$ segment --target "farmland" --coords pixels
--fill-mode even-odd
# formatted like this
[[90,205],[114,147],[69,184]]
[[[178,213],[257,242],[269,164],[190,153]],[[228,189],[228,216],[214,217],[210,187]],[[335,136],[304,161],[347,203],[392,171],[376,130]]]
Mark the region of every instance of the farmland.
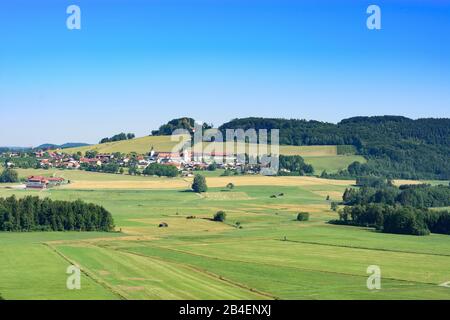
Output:
[[[103,206],[113,214],[117,232],[108,233],[50,232],[15,233],[0,233],[0,294],[7,299],[299,299],[450,299],[450,288],[437,285],[449,281],[450,257],[450,243],[448,236],[435,234],[425,237],[384,234],[365,228],[332,225],[325,223],[337,215],[329,209],[331,200],[339,200],[343,192],[353,181],[329,180],[310,177],[274,177],[252,176],[208,177],[209,191],[201,195],[186,191],[190,183],[189,179],[137,177],[68,171],[74,181],[69,186],[42,191],[31,191],[0,188],[0,197],[34,195],[60,200],[83,199]],[[81,290],[66,290],[66,267],[71,264],[79,265],[82,269]],[[366,268],[370,265],[380,265],[382,276],[382,290],[368,290],[366,286]],[[228,216],[224,223],[211,221],[212,214],[223,209]],[[310,212],[310,220],[304,223],[295,220],[298,211]],[[230,191],[223,187],[230,181],[236,187]],[[167,229],[157,227],[162,222],[168,223]]]

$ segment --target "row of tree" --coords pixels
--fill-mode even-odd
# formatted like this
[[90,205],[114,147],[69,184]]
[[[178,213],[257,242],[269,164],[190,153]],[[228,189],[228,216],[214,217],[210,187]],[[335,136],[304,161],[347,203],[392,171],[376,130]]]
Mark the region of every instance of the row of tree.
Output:
[[351,188],[346,189],[343,196],[343,204],[348,205],[353,205],[374,203],[378,203],[391,205],[398,204],[406,206],[410,206],[416,208],[420,208],[443,207],[450,206],[450,186],[446,186],[442,185],[434,186],[423,184],[414,186],[410,185],[405,185],[398,188],[394,186],[387,186],[375,188],[365,186],[359,189]]
[[104,207],[93,204],[84,202],[80,200],[72,201],[55,201],[48,198],[42,199],[35,197],[29,196],[19,199],[14,196],[7,198],[0,198],[0,230],[3,231],[111,231],[115,228],[112,216]]
[[101,139],[100,144],[111,142],[113,142],[125,140],[130,140],[135,138],[135,134],[133,133],[119,133],[121,134],[117,134],[109,138],[108,137]]
[[419,235],[427,235],[431,232],[445,234],[450,234],[450,211],[434,211],[427,209],[421,209],[408,206],[379,204],[373,203],[361,205],[348,206],[339,212],[339,220],[330,222],[332,223],[352,225],[368,227],[373,227],[383,232],[388,233]]
[[94,172],[112,173],[114,174],[118,173],[122,173],[124,172],[123,168],[121,168],[119,164],[114,162],[110,162],[112,163],[104,163],[99,166],[95,164],[95,165],[84,163],[80,164],[80,169],[87,171]]

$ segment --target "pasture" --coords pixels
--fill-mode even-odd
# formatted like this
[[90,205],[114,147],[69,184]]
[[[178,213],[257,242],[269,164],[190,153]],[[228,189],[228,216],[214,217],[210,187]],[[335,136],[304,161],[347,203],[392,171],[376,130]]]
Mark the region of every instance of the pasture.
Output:
[[[269,299],[450,299],[450,288],[438,285],[450,280],[450,237],[443,235],[421,237],[383,234],[365,228],[330,225],[325,222],[337,216],[329,209],[331,200],[338,200],[352,181],[328,180],[309,177],[269,177],[255,176],[207,177],[209,191],[201,195],[187,191],[190,181],[181,179],[143,178],[123,181],[121,176],[104,174],[98,181],[91,174],[84,181],[80,175],[69,187],[40,191],[0,189],[0,197],[34,195],[62,200],[80,199],[102,205],[113,214],[117,232],[108,233],[50,232],[16,233],[0,233],[0,294],[6,299]],[[69,290],[65,288],[66,269],[69,264],[79,265],[82,270],[81,290]],[[382,271],[382,290],[368,290],[366,286],[367,275],[366,270],[369,265],[379,265]],[[228,216],[224,223],[211,221],[213,214],[222,209]],[[310,221],[296,222],[296,214],[300,211],[310,212]],[[235,189],[228,191],[224,186],[229,182],[235,183]],[[162,222],[167,222],[168,228],[157,227]]]

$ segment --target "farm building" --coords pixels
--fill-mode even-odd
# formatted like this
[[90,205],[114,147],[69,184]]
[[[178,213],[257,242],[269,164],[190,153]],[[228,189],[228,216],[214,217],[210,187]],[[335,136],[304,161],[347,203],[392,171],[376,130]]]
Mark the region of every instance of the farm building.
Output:
[[48,182],[47,178],[40,176],[29,176],[27,180],[26,187],[29,189],[46,189],[47,187]]
[[65,182],[65,179],[58,177],[49,178],[40,176],[31,176],[27,178],[26,187],[29,189],[46,189],[50,187],[52,187],[59,186]]

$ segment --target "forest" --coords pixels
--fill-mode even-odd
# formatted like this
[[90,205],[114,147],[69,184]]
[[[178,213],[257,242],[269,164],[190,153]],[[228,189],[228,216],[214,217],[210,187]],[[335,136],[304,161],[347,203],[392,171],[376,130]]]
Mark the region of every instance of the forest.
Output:
[[[257,118],[235,119],[218,127],[223,132],[227,129],[280,129],[279,143],[283,145],[351,145],[355,147],[356,153],[365,156],[368,160],[366,164],[357,163],[336,175],[340,177],[354,177],[371,175],[382,176],[389,178],[416,179],[450,179],[450,119],[420,119],[414,120],[399,116],[377,116],[373,117],[356,117],[343,120],[336,124],[310,120]],[[334,177],[330,175],[326,177]]]
[[15,196],[5,198],[0,198],[0,231],[12,231],[16,232],[27,231],[112,231],[114,228],[114,222],[111,213],[101,206],[84,202],[80,200],[72,201],[55,201],[48,198],[43,199],[33,196],[27,196],[18,200]]
[[374,187],[374,180],[362,181],[369,184],[363,185],[360,189],[348,188],[344,192],[342,204],[346,205],[343,210],[338,211],[339,216],[339,220],[333,220],[329,223],[369,227],[373,227],[380,231],[388,233],[408,234],[415,235],[427,235],[431,232],[435,233],[450,234],[450,212],[445,210],[434,210],[429,208],[437,208],[450,206],[450,186],[439,185],[433,186],[425,184],[417,185],[404,185],[397,188],[388,182],[384,185],[378,184]]

